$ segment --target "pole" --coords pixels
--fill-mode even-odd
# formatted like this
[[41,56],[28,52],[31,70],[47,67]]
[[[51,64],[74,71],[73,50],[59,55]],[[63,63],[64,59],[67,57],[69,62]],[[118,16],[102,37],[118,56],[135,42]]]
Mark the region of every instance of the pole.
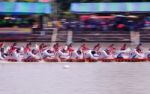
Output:
[[131,44],[132,43],[134,45],[136,45],[140,43],[140,33],[135,31],[130,31]]
[[71,44],[73,42],[72,39],[73,35],[73,31],[68,31],[67,38],[67,44]]

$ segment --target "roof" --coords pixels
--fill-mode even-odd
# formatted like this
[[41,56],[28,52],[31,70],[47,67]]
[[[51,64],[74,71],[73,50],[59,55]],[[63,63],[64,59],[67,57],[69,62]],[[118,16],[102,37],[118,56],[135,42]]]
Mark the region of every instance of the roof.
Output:
[[0,14],[50,14],[51,12],[51,5],[47,3],[35,3],[21,2],[0,2],[0,7],[1,5],[0,10]]
[[135,3],[128,2],[122,3],[124,2],[120,3],[122,2],[118,3],[120,2],[116,2],[114,3],[73,3],[72,2],[70,11],[76,13],[99,13],[114,12],[150,12],[150,2],[133,2]]

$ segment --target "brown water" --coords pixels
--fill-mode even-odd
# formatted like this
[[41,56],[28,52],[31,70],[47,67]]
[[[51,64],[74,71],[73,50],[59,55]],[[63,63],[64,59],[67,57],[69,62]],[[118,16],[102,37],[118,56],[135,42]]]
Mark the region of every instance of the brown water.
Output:
[[[21,63],[23,64],[0,64],[0,94],[149,94],[150,90],[150,63],[73,63],[75,64],[67,63],[56,63],[58,64],[52,63],[51,64],[45,63],[37,63],[25,64]],[[67,69],[64,69],[64,65],[68,65],[71,66]]]

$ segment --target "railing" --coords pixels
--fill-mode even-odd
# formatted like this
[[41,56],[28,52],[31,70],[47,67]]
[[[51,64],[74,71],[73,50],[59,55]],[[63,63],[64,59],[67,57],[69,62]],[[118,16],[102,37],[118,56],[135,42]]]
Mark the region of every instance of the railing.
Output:
[[150,42],[150,31],[140,31],[140,41],[143,42]]
[[[51,31],[48,33],[43,34],[45,35],[37,34],[6,34],[1,34],[0,37],[0,41],[11,42],[15,41],[22,42],[30,41],[33,42],[66,42],[70,41],[75,42],[126,42],[130,43],[139,39],[141,43],[142,42],[150,42],[150,31],[139,31],[139,33],[138,32],[134,34],[134,33],[127,31],[111,31],[107,32],[95,31],[81,31],[77,32],[69,31],[59,31],[55,30],[57,31]],[[136,37],[137,33],[139,34],[138,36],[137,35]],[[71,32],[73,33],[70,33]]]
[[85,32],[81,32],[77,33],[79,32],[74,32],[73,37],[73,41],[76,42],[81,42],[79,41],[84,42],[131,42],[130,36],[130,32],[122,31],[123,32],[119,31],[121,32],[113,31],[107,32],[95,31],[97,32],[93,31],[89,32],[88,30],[88,32],[84,31]]

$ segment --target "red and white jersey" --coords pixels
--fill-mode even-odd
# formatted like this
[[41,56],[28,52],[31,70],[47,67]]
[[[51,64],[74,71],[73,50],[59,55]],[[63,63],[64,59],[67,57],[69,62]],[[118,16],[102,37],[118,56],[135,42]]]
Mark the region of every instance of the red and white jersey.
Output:
[[3,58],[2,53],[0,50],[0,60],[4,60],[4,56]]
[[118,49],[114,55],[114,58],[120,58],[127,59],[126,53],[125,50],[121,49],[119,51]]
[[59,51],[59,57],[65,59],[69,59],[70,57],[69,53],[65,52]]
[[99,51],[101,47],[100,44],[98,44],[94,46],[93,49],[95,51]]
[[150,50],[145,53],[145,58],[150,58]]
[[145,57],[145,56],[143,52],[139,52],[135,49],[134,51],[136,55],[136,58],[140,59],[144,59]]
[[84,57],[83,53],[79,54],[75,54],[77,55],[77,59],[84,59]]
[[16,50],[12,51],[9,55],[8,53],[8,57],[7,55],[5,59],[11,59],[15,60],[20,61],[23,59],[23,55],[19,52],[18,52]]
[[10,48],[10,46],[7,46],[5,50],[4,48],[4,53],[8,53],[8,51]]
[[58,43],[54,44],[53,48],[54,52],[58,52],[60,49],[60,47]]
[[84,45],[81,45],[80,50],[83,52],[87,52],[89,49],[87,45],[86,44],[82,44]]
[[7,53],[10,54],[14,53],[16,49],[16,47],[15,46],[11,46],[8,50]]
[[31,50],[30,52],[27,52],[26,55],[25,53],[23,58],[25,59],[30,58],[38,59],[41,59],[40,55],[37,53],[38,54],[33,54]]
[[107,59],[111,58],[110,54],[108,54],[106,50],[100,50],[98,53],[100,59]]
[[31,52],[31,48],[27,46],[27,47],[24,48],[24,53],[28,53]]
[[46,49],[50,49],[49,48],[47,45],[43,44],[42,43],[39,47],[37,44],[36,50],[37,49],[41,52],[45,51]]
[[41,56],[42,58],[47,57],[55,58],[55,53],[51,51],[52,52],[48,52],[49,49],[46,49],[41,52]]
[[[99,56],[96,51],[92,50],[89,50],[87,54],[87,58],[95,59],[99,59]],[[94,52],[96,53],[91,53]]]
[[0,43],[0,47],[1,49],[4,45],[4,43]]
[[129,53],[129,54],[128,58],[131,59],[136,59],[134,58],[139,59],[142,57],[143,57],[141,53],[140,55],[140,53],[135,50],[137,49],[131,49]]
[[92,50],[85,50],[87,51],[83,53],[84,58],[91,58],[92,54],[91,53]]
[[70,57],[70,59],[83,59],[83,54],[80,55],[76,52],[78,51],[73,51],[69,53]]

